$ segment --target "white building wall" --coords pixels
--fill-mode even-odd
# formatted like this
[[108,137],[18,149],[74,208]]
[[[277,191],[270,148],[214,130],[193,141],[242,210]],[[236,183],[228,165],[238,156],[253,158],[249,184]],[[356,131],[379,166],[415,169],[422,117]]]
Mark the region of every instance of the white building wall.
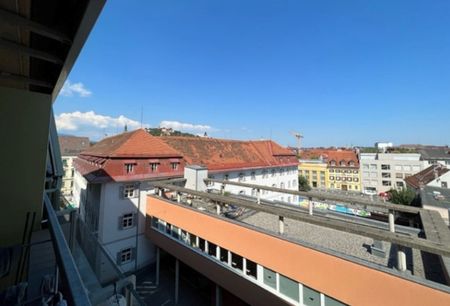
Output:
[[384,153],[361,153],[360,158],[361,178],[362,190],[374,189],[378,192],[385,192],[393,188],[399,188],[406,187],[404,180],[407,176],[414,175],[427,167],[427,162],[420,159],[420,154]]
[[[228,175],[228,181],[241,182],[251,184],[274,187],[287,189],[288,190],[298,190],[298,167],[294,166],[289,167],[263,168],[238,171],[226,171],[209,173],[209,177],[220,180],[226,180]],[[294,204],[298,204],[298,197],[280,193],[261,190],[261,199],[276,201],[282,201]],[[256,194],[252,194],[252,188],[243,187],[231,185],[225,185],[225,192],[229,192],[233,194],[241,194],[249,196],[256,196]],[[214,183],[208,187],[216,190],[220,190],[222,184]],[[243,175],[241,179],[240,178],[241,172]],[[266,174],[262,173],[267,170]],[[252,175],[253,171],[256,175]]]
[[450,188],[450,171],[446,173],[435,179],[426,185],[428,186],[444,188]]

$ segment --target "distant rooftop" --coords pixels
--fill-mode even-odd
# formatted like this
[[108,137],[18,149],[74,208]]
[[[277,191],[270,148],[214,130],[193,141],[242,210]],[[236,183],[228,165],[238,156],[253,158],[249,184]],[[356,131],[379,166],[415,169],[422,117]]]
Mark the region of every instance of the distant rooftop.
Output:
[[422,156],[424,160],[450,160],[450,148],[440,147],[442,148],[421,148],[417,150]]
[[88,137],[66,136],[58,136],[59,143],[60,147],[60,151],[62,156],[75,156],[79,154],[81,152],[89,148],[90,144],[89,138]]
[[418,189],[426,185],[435,179],[441,176],[449,171],[447,168],[439,164],[437,165],[433,165],[419,172],[414,175],[405,178],[405,182],[410,186],[414,188]]

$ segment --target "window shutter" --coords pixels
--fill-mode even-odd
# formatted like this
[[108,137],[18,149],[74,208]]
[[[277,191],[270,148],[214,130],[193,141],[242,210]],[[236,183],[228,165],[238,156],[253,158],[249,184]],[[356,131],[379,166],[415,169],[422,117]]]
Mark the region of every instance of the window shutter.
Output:
[[137,225],[137,221],[138,215],[139,214],[135,213],[133,215],[133,227]]
[[139,197],[140,192],[139,187],[139,183],[137,182],[138,183],[134,183],[134,195],[135,199],[137,197]]
[[120,199],[124,199],[124,187],[123,185],[119,187],[119,197]]
[[136,248],[131,248],[131,260],[136,260],[137,255],[136,252]]
[[123,221],[122,223],[123,219],[123,216],[120,216],[118,219],[118,228],[119,230],[123,230]]
[[117,265],[121,265],[122,264],[121,259],[121,251],[119,251],[118,253],[117,251],[116,260]]

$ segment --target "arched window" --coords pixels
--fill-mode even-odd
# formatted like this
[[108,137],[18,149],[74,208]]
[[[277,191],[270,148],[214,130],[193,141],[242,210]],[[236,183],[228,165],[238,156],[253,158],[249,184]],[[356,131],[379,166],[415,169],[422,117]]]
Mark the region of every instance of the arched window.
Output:
[[340,166],[346,166],[346,162],[343,160],[341,161],[340,162]]

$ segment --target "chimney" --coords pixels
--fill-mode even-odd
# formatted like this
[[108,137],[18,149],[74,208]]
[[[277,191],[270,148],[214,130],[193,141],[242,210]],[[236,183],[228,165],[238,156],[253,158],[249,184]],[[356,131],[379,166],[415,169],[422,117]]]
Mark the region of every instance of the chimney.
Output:
[[204,179],[208,178],[208,169],[205,167],[197,165],[189,165],[184,167],[184,177],[186,180],[185,187],[192,190],[201,191],[205,192],[207,189]]

